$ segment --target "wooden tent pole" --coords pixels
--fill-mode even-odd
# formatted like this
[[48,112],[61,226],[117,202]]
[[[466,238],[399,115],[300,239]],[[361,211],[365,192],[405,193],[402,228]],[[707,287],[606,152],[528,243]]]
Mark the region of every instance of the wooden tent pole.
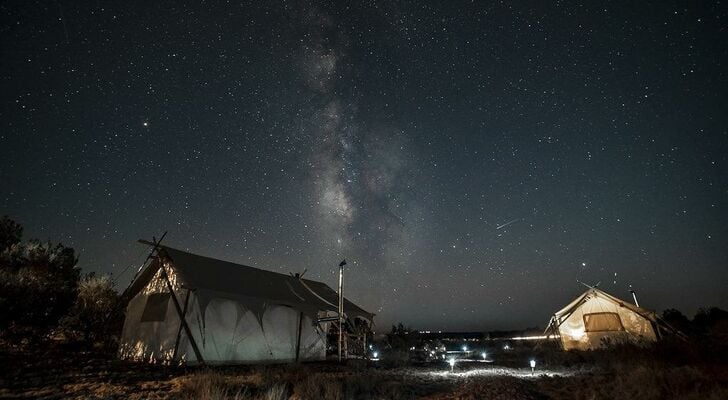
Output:
[[162,263],[160,267],[173,301],[176,310],[179,316],[183,327],[192,347],[196,357],[199,363],[204,365],[204,360],[192,334],[191,330],[188,325],[184,316],[182,309],[178,300],[174,292],[174,290],[168,275],[166,269],[162,260],[161,259],[158,261]]
[[[176,358],[180,341],[183,328],[182,323],[181,321],[180,323],[177,334],[176,338],[175,345],[172,358],[173,360]],[[190,295],[191,290],[188,287],[185,299],[184,306],[182,314],[184,316],[186,316],[186,312],[187,312]]]
[[301,338],[302,328],[303,312],[299,312],[298,327],[297,335],[296,348],[296,354],[295,361],[298,362],[300,357],[300,352]]
[[166,230],[162,235],[158,241],[154,238],[154,242],[150,242],[139,240],[140,243],[151,245],[153,246],[149,253],[143,262],[135,273],[132,279],[126,289],[122,292],[121,297],[124,301],[120,302],[123,304],[126,304],[128,299],[127,294],[129,290],[134,283],[141,272],[144,268],[148,261],[153,258],[153,256],[159,245],[166,236],[167,232]]

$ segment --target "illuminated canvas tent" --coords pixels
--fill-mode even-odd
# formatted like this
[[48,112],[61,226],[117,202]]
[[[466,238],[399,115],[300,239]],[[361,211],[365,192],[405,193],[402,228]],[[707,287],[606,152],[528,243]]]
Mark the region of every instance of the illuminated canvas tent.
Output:
[[547,332],[558,337],[564,350],[574,349],[583,350],[600,348],[611,344],[626,343],[646,343],[655,342],[664,330],[672,331],[654,312],[624,301],[594,287],[589,289],[555,314],[551,319]]
[[[338,294],[324,283],[201,256],[163,246],[157,246],[150,260],[123,295],[128,302],[119,353],[121,358],[159,363],[215,364],[234,363],[283,362],[301,360],[320,360],[326,357],[326,336],[331,324],[336,323]],[[345,316],[350,326],[371,326],[372,314],[345,300]]]

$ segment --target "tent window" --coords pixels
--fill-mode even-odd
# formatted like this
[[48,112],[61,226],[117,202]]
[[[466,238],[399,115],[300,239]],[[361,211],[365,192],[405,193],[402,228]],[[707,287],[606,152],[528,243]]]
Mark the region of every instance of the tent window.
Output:
[[586,332],[623,331],[624,329],[618,314],[616,313],[603,312],[601,313],[597,313],[585,314],[583,317]]
[[169,293],[156,293],[148,296],[146,304],[141,317],[141,322],[164,321],[170,297]]

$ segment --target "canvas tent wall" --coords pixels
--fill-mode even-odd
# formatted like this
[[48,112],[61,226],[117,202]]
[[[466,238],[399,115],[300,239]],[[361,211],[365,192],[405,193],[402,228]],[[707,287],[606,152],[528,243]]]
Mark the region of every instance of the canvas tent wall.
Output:
[[565,350],[577,349],[582,350],[596,349],[610,344],[625,343],[647,343],[656,341],[659,332],[657,316],[654,312],[637,306],[619,299],[597,288],[590,288],[566,306],[554,314],[550,322],[547,332],[556,334]]
[[[120,358],[161,363],[181,363],[194,364],[202,362],[210,364],[274,362],[324,359],[326,354],[326,333],[330,323],[319,320],[337,314],[337,293],[324,283],[236,264],[197,255],[164,246],[157,246],[155,255],[123,295],[128,301],[119,352]],[[345,299],[345,316],[351,320],[357,318],[371,324],[373,315]]]

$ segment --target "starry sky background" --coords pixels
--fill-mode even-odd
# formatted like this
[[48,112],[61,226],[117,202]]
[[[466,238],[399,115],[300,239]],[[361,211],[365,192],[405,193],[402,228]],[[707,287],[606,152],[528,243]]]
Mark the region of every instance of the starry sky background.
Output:
[[201,254],[286,273],[308,269],[306,276],[335,286],[338,261],[347,258],[347,296],[377,314],[380,327],[399,321],[420,329],[497,329],[544,325],[551,314],[583,290],[576,280],[592,283],[627,300],[629,284],[637,290],[642,305],[657,310],[674,307],[691,314],[700,306],[728,307],[728,7],[719,2],[457,2],[187,2],[83,2],[59,1],[4,1],[0,6],[0,209],[24,225],[27,235],[75,247],[83,270],[114,274],[123,290],[140,262],[148,250],[134,241],[169,231],[165,244]]

